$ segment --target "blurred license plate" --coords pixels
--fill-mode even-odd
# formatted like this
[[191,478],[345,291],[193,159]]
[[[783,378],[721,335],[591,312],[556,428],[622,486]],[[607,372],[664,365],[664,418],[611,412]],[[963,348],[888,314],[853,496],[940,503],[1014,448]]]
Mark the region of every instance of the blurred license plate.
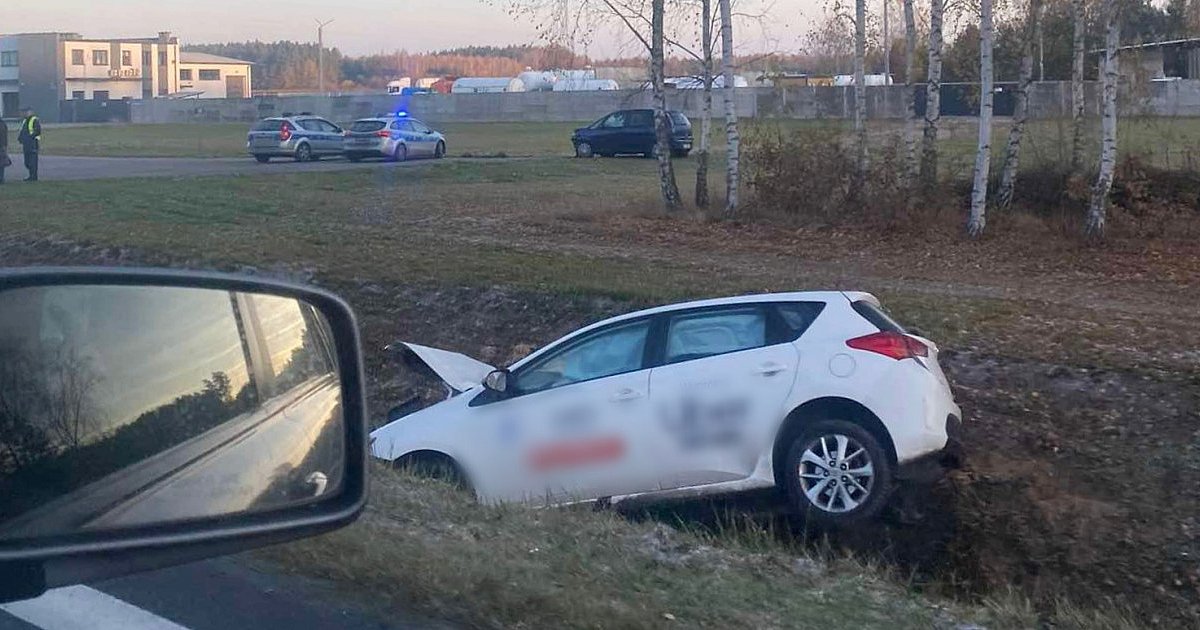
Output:
[[361,138],[354,140],[354,144],[363,145],[375,144],[376,140],[373,138]]

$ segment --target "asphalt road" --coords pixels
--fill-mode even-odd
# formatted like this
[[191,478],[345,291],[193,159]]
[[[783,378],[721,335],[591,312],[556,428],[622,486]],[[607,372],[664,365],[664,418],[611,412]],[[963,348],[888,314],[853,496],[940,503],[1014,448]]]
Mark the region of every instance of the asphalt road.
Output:
[[[244,158],[133,158],[79,157],[44,155],[40,158],[39,181],[104,179],[138,177],[183,177],[213,175],[247,175],[341,170],[365,168],[387,168],[406,167],[431,161],[415,160],[399,163],[368,161],[355,164],[340,158],[326,158],[316,162],[297,163],[287,158],[277,158],[266,164],[260,164],[248,156]],[[20,185],[27,174],[18,154],[13,165],[5,172],[8,183]],[[445,158],[445,161],[467,160],[471,158]]]
[[240,559],[218,558],[82,586],[56,589],[37,599],[0,605],[0,630],[231,630],[251,627],[257,630],[331,630],[349,628],[369,630],[452,628],[449,624],[394,610],[385,615],[355,604],[323,582],[269,572]]

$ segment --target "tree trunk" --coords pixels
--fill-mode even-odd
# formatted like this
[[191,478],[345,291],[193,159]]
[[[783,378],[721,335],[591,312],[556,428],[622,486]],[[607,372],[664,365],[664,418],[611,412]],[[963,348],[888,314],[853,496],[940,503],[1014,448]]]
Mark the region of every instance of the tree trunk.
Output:
[[1072,15],[1074,26],[1071,86],[1072,128],[1073,137],[1072,142],[1071,170],[1075,172],[1082,168],[1084,152],[1083,128],[1085,107],[1084,100],[1085,38],[1086,22],[1085,0],[1072,0]]
[[653,87],[653,98],[655,113],[656,140],[654,150],[657,161],[661,192],[665,208],[668,212],[676,210],[681,206],[681,199],[674,173],[669,142],[670,132],[670,123],[667,113],[664,76],[664,0],[652,0],[652,11],[651,72]]
[[856,176],[858,180],[858,191],[866,181],[868,152],[866,126],[865,54],[866,42],[866,0],[855,0],[855,47],[854,70],[854,128],[856,139]]
[[1029,0],[1028,13],[1024,38],[1019,80],[1016,95],[1012,126],[1009,134],[1005,158],[998,195],[998,207],[1007,208],[1011,205],[1019,163],[1021,143],[1024,129],[1028,116],[1028,93],[1033,81],[1034,51],[1041,34],[1041,7],[1040,0]]
[[940,91],[942,68],[943,31],[943,18],[945,6],[943,0],[932,0],[930,11],[930,29],[928,43],[928,64],[926,90],[926,105],[921,154],[920,175],[923,186],[927,191],[932,189],[937,180],[937,145],[940,117]]
[[700,136],[696,158],[697,164],[695,198],[695,203],[698,208],[705,208],[709,207],[708,170],[711,129],[712,107],[713,55],[711,0],[702,0],[701,4],[702,56],[703,54],[702,67],[703,93]]
[[1119,74],[1117,50],[1119,46],[1120,34],[1120,26],[1117,0],[1105,0],[1106,26],[1106,45],[1102,68],[1102,81],[1103,101],[1101,147],[1099,163],[1099,173],[1092,191],[1085,227],[1085,234],[1088,238],[1097,239],[1103,237],[1106,220],[1106,209],[1112,183],[1116,160],[1117,110],[1117,89]]
[[903,0],[903,8],[905,27],[905,43],[906,47],[905,64],[905,105],[906,109],[904,134],[906,157],[906,164],[908,173],[907,181],[912,185],[918,175],[919,165],[917,158],[915,132],[916,119],[915,108],[915,84],[913,75],[915,70],[916,42],[916,30],[914,13],[913,0]]
[[739,191],[740,141],[736,108],[734,80],[734,51],[731,0],[718,0],[721,17],[722,64],[723,85],[722,90],[724,100],[727,146],[726,197],[725,215],[728,219],[736,213],[739,202]]
[[980,0],[980,108],[978,144],[970,209],[967,226],[967,234],[972,238],[978,238],[983,234],[986,223],[986,207],[991,149],[991,139],[994,90],[993,53],[994,32],[992,14],[992,0]]

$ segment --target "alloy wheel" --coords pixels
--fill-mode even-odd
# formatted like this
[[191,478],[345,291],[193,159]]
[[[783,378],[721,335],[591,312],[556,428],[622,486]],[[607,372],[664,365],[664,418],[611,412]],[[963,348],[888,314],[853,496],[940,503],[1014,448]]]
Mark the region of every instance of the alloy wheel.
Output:
[[870,495],[875,481],[874,465],[867,449],[854,438],[839,433],[831,433],[814,439],[806,445],[797,472],[802,490],[812,506],[829,513],[844,513],[853,511],[865,502]]

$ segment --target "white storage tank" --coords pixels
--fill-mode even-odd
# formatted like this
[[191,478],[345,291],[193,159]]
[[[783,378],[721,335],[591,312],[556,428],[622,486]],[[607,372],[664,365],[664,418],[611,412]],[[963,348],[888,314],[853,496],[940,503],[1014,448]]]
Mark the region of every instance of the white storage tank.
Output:
[[451,89],[451,94],[472,93],[494,93],[525,92],[525,85],[519,78],[493,77],[465,77],[455,80]]
[[535,71],[527,68],[526,70],[519,74],[517,78],[521,80],[524,85],[525,91],[552,91],[558,78],[553,72],[545,71]]
[[561,78],[554,84],[553,91],[557,92],[572,91],[604,91],[619,90],[619,85],[615,80],[609,79],[569,79]]

